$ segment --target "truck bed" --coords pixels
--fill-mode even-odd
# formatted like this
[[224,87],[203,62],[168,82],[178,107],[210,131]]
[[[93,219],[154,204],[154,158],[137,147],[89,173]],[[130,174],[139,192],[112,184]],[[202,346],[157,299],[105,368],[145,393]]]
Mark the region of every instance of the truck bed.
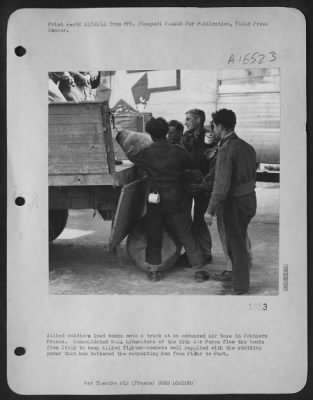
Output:
[[122,185],[127,183],[134,179],[135,167],[128,161],[124,159],[122,165],[116,166],[113,141],[110,123],[110,118],[109,109],[107,103],[101,102],[87,102],[77,103],[67,102],[65,103],[53,103],[49,104],[49,186],[114,185]]

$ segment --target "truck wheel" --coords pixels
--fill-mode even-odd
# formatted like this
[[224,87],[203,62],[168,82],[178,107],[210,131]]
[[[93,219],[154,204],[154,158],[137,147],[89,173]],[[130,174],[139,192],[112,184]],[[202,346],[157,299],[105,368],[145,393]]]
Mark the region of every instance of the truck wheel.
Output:
[[[142,220],[141,220],[137,226],[130,232],[127,238],[126,246],[128,254],[131,260],[140,268],[146,272],[148,272],[147,267],[145,262],[146,244],[146,234]],[[162,249],[161,252],[162,258],[162,262],[159,266],[159,271],[163,271],[173,266],[181,252],[182,246],[178,243],[174,239],[170,233],[166,230],[164,230],[163,235]]]
[[66,225],[69,213],[67,209],[63,209],[59,210],[49,210],[49,242],[51,242],[57,238],[62,232],[64,229]]

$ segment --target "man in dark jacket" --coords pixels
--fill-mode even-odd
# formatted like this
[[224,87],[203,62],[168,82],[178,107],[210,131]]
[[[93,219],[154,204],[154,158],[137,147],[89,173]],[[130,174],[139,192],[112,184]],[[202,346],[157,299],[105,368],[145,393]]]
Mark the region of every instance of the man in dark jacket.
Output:
[[255,151],[253,147],[238,137],[234,131],[236,123],[236,115],[232,110],[222,109],[212,114],[214,130],[215,135],[222,140],[220,141],[217,159],[216,172],[213,191],[208,208],[209,219],[207,223],[212,224],[212,220],[220,204],[223,202],[223,213],[227,248],[232,265],[232,283],[233,289],[236,294],[240,294],[248,292],[250,285],[249,269],[250,265],[250,259],[247,246],[247,234],[248,224],[256,212],[256,196],[255,189],[257,164]]
[[192,109],[187,112],[186,115],[185,123],[187,130],[184,134],[182,140],[182,145],[191,157],[200,173],[199,180],[200,185],[197,185],[197,189],[193,191],[194,208],[193,227],[193,231],[201,250],[205,264],[212,262],[212,241],[210,232],[204,217],[206,211],[210,200],[210,194],[207,189],[207,184],[203,183],[203,178],[209,174],[210,166],[208,161],[207,152],[210,151],[210,145],[205,143],[205,135],[206,131],[204,127],[205,117],[204,111],[197,109]]
[[[198,245],[194,238],[192,231],[192,221],[190,211],[190,196],[184,191],[183,184],[184,170],[194,168],[193,161],[181,146],[169,144],[166,139],[166,135],[168,131],[168,124],[164,119],[160,118],[156,119],[152,118],[146,124],[145,130],[150,134],[153,141],[151,146],[140,151],[137,154],[129,155],[130,160],[143,169],[147,173],[150,196],[149,194],[146,219],[147,223],[147,239],[146,262],[154,266],[160,265],[161,261],[162,235],[165,224],[169,226],[170,228],[185,248],[189,263],[195,270],[197,280],[197,273],[202,264],[202,256]],[[155,268],[156,272],[148,273],[148,277],[152,280],[160,280],[160,272]]]

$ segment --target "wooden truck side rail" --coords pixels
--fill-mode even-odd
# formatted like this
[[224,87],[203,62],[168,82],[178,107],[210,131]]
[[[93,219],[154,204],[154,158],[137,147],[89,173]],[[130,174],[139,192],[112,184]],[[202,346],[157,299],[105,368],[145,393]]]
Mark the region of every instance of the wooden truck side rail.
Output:
[[[115,245],[127,235],[129,229],[142,213],[142,202],[138,201],[138,190],[142,192],[142,184],[139,179],[136,167],[128,160],[123,160],[121,165],[115,165],[115,150],[118,145],[114,141],[111,128],[110,111],[107,102],[93,102],[76,103],[70,102],[49,104],[49,231],[50,241],[54,240],[62,231],[65,227],[69,209],[93,209],[98,210],[104,220],[113,220],[114,231],[109,242]],[[122,203],[131,209],[122,220],[117,224],[115,220],[115,211],[123,209]],[[129,184],[131,189],[124,191],[121,197],[122,188],[126,188]]]
[[49,104],[49,186],[76,186],[121,185],[128,182],[132,177],[134,166],[125,159],[122,165],[116,166],[113,140],[110,121],[110,111],[107,102],[83,102],[79,103],[69,102],[63,103],[53,103]]

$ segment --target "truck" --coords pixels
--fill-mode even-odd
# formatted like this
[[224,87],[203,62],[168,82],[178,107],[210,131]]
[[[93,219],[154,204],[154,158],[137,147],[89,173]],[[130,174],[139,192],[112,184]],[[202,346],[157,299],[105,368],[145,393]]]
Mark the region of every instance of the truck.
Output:
[[[212,111],[221,108],[231,108],[236,112],[238,119],[237,125],[239,136],[248,141],[256,149],[258,165],[268,167],[258,169],[258,180],[277,182],[279,178],[280,144],[280,70],[276,68],[244,68],[246,69],[215,70],[131,71],[103,71],[98,95],[101,99],[101,89],[104,93],[111,92],[107,100],[76,103],[49,103],[49,237],[52,242],[61,232],[66,224],[69,209],[80,209],[89,208],[98,210],[103,219],[112,221],[112,231],[109,245],[112,249],[123,239],[142,214],[145,183],[144,178],[138,174],[137,168],[131,164],[114,139],[112,125],[116,124],[133,130],[144,131],[145,122],[151,115],[183,120],[185,112],[191,108],[200,108],[206,111],[208,122]],[[115,121],[111,110],[123,110],[116,114]]]
[[[49,241],[51,242],[61,234],[66,225],[70,209],[96,209],[105,221],[113,221],[109,246],[112,250],[125,238],[132,227],[142,215],[144,204],[145,179],[134,165],[124,156],[114,138],[114,133],[112,127],[112,114],[107,101],[91,101],[78,103],[70,102],[49,103],[48,129],[49,141]],[[121,126],[130,119],[122,116],[118,122]],[[139,115],[134,115],[138,119],[143,118]],[[127,211],[131,209],[131,214]]]

